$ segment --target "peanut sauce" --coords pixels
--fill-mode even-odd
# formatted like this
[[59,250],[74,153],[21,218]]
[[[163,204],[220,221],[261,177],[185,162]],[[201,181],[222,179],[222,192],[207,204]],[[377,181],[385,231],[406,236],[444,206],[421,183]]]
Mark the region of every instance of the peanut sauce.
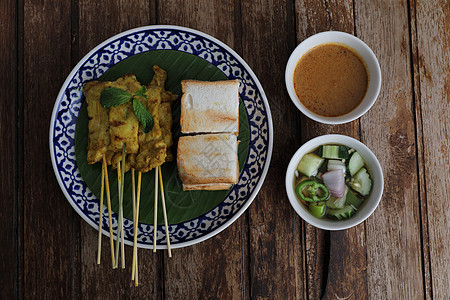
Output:
[[368,86],[368,73],[365,64],[362,60],[352,49],[336,44],[329,44],[318,45],[302,56],[296,66],[293,79],[295,92],[303,105],[311,111],[321,116],[332,117],[344,115],[350,112],[358,106],[362,101],[366,93]]

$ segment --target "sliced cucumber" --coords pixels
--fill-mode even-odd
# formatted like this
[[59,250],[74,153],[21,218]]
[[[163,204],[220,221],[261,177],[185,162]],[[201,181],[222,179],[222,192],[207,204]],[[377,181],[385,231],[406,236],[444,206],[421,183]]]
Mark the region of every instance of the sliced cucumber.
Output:
[[346,203],[347,194],[349,189],[346,185],[344,196],[341,198],[337,198],[333,196],[330,197],[326,202],[326,206],[331,209],[340,209],[344,207]]
[[321,155],[323,158],[334,159],[347,159],[349,156],[348,149],[349,148],[345,146],[331,145],[323,145],[321,148]]
[[349,148],[346,146],[339,146],[339,158],[344,159],[348,159],[349,157]]
[[343,208],[339,209],[328,209],[327,212],[326,212],[329,217],[334,218],[340,220],[347,219],[351,217],[355,212],[355,210],[349,205],[345,205]]
[[318,170],[324,161],[324,159],[312,153],[311,153],[304,155],[300,161],[297,167],[297,170],[301,173],[309,177],[318,175],[317,174]]
[[361,168],[349,182],[349,185],[357,192],[363,196],[367,196],[370,192],[372,187],[372,181],[369,175],[369,174],[365,168]]
[[354,192],[350,190],[347,194],[346,197],[346,204],[351,205],[355,208],[358,209],[364,201],[364,199],[359,198]]
[[335,159],[339,158],[339,146],[329,145],[323,145],[322,148],[322,157],[324,158]]
[[352,176],[358,172],[364,165],[364,161],[360,154],[358,152],[354,152],[351,156],[349,160],[348,167],[351,176]]

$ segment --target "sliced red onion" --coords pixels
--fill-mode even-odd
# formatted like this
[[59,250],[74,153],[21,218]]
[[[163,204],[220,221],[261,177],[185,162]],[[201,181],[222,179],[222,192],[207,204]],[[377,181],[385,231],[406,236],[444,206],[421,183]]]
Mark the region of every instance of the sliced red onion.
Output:
[[345,179],[344,175],[341,170],[334,170],[326,172],[322,176],[322,178],[326,187],[328,188],[332,196],[339,198],[343,198],[345,191]]

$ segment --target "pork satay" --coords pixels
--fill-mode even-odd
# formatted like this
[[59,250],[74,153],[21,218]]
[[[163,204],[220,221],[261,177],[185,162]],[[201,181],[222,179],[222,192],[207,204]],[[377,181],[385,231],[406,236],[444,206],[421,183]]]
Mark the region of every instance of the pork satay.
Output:
[[172,134],[171,130],[173,122],[172,112],[171,107],[171,103],[176,100],[178,96],[169,92],[164,91],[162,94],[162,101],[160,105],[159,114],[159,118],[162,135],[162,138],[166,145],[166,157],[165,161],[173,161],[174,157],[170,149],[173,144]]
[[[155,127],[148,135],[140,131],[139,138],[140,150],[135,159],[135,168],[143,173],[163,164],[167,159],[168,148],[171,144],[171,137],[170,129],[171,125],[171,119],[170,102],[168,108],[166,104],[162,108],[162,96],[172,95],[174,94],[168,94],[164,89],[167,76],[165,71],[157,66],[154,66],[153,69],[155,74],[151,82],[147,87],[147,108],[152,115],[153,115]],[[164,130],[161,126],[161,116],[164,117]],[[167,129],[169,125],[169,136],[168,136]],[[170,141],[166,143],[167,136],[170,140]],[[170,119],[168,119],[167,114],[170,114]],[[163,114],[161,114],[161,109],[163,109]]]
[[112,165],[112,160],[115,155],[115,153],[113,151],[109,150],[107,150],[106,153],[105,157],[107,165]]
[[161,94],[161,101],[159,113],[161,131],[162,133],[162,139],[166,145],[166,156],[165,161],[171,161],[174,159],[172,154],[170,148],[173,144],[172,134],[171,129],[173,122],[171,107],[172,102],[174,102],[178,97],[178,96],[168,91],[164,90],[165,83],[167,79],[167,72],[156,65],[153,68],[155,75],[152,80],[148,87],[149,88],[154,87],[160,87],[162,91]]
[[136,157],[135,166],[136,164],[136,170],[143,173],[147,172],[158,166],[162,165],[165,161],[166,155],[166,144],[161,140],[156,140],[147,143],[141,147],[141,152]]
[[139,125],[138,136],[139,149],[138,153],[132,154],[127,155],[126,162],[126,171],[130,168],[143,169],[144,163],[143,155],[149,155],[147,154],[143,154],[139,157],[140,161],[139,166],[136,165],[136,158],[141,152],[145,152],[142,147],[146,148],[144,145],[152,141],[159,140],[161,137],[161,130],[159,124],[159,115],[158,113],[161,100],[161,93],[160,89],[152,88],[146,92],[147,98],[139,98],[139,100],[147,110],[153,117],[154,122],[153,127],[147,134],[143,130],[142,124]]
[[153,87],[159,87],[164,90],[165,83],[167,78],[167,74],[165,70],[161,69],[158,65],[154,65],[156,66],[153,66],[154,75],[151,82],[149,83],[148,88]]
[[[110,126],[110,144],[109,149],[115,153],[121,153],[123,146],[126,145],[126,153],[137,153],[139,149],[138,138],[139,121],[134,112],[131,100],[126,103],[110,108],[109,120]],[[132,96],[142,87],[134,75],[127,74],[115,81],[113,87],[117,87],[129,92]],[[116,162],[113,157],[112,165]]]
[[[110,115],[110,129],[111,143],[109,149],[113,154],[110,162],[114,169],[122,159],[121,151],[124,144],[126,145],[126,150],[127,156],[138,153],[139,149],[138,136],[139,122],[134,112],[132,101],[127,102],[127,103],[111,108]],[[135,76],[129,74],[120,78],[114,82],[117,87],[129,92],[132,96],[141,88],[141,84],[137,80]],[[130,162],[125,164],[125,172],[129,170],[131,166]]]
[[147,97],[143,102],[144,105],[153,117],[154,123],[153,129],[150,132],[144,133],[141,127],[139,133],[139,139],[138,137],[140,148],[139,153],[135,158],[135,168],[141,172],[146,172],[163,163],[165,159],[165,144],[160,143],[162,138],[160,125],[159,114],[161,99],[161,95],[162,89],[159,87],[149,86],[146,93]]
[[177,100],[178,99],[178,95],[171,93],[173,92],[167,91],[163,91],[162,96],[162,102],[165,103],[167,102],[171,104]]
[[84,86],[84,91],[86,99],[88,115],[89,120],[88,125],[89,132],[88,139],[87,158],[88,164],[93,164],[99,162],[106,153],[110,142],[109,125],[109,108],[102,107],[100,103],[100,94],[105,88],[109,86],[108,82],[91,81]]
[[147,99],[142,99],[142,103],[148,111],[153,117],[154,124],[152,129],[148,133],[144,133],[141,126],[140,128],[138,136],[139,145],[143,145],[151,141],[158,140],[161,138],[161,130],[159,122],[159,109],[161,101],[161,88],[157,87],[148,88],[146,93]]
[[111,140],[109,149],[115,153],[119,153],[125,144],[126,146],[127,153],[135,153],[139,150],[138,139],[138,132],[139,122],[133,110],[132,103],[128,102],[115,107],[110,108],[109,120],[110,124],[110,140]]

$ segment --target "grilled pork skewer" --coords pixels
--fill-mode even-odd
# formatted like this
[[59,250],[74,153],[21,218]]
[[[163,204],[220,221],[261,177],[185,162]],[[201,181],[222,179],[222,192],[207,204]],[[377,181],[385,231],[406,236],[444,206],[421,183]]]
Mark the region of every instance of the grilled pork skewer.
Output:
[[88,117],[89,121],[88,126],[89,132],[88,139],[87,160],[90,165],[101,161],[104,155],[106,155],[110,142],[109,127],[110,127],[109,120],[109,108],[102,107],[100,103],[100,93],[106,88],[110,86],[109,82],[92,81],[87,83],[84,87],[84,91],[86,98]]
[[[141,87],[135,76],[130,74],[124,76],[113,82],[105,82],[93,81],[86,84],[84,89],[88,106],[89,125],[88,152],[87,158],[90,165],[103,160],[103,165],[106,169],[106,163],[115,168],[121,165],[120,180],[122,187],[118,197],[123,197],[123,186],[124,178],[123,173],[134,167],[139,173],[139,180],[142,172],[147,172],[162,165],[166,161],[174,160],[169,148],[173,143],[171,129],[173,121],[172,119],[171,104],[179,97],[163,89],[167,78],[166,72],[157,66],[153,66],[155,74],[151,82],[147,87],[146,97],[140,97],[139,100],[153,117],[154,125],[150,132],[145,133],[134,112],[131,101],[109,108],[102,107],[100,103],[100,96],[103,90],[110,87],[115,87],[128,92],[133,96]],[[137,283],[137,251],[133,250],[133,265]],[[117,266],[118,258],[114,259],[114,248],[112,243],[112,252],[113,264]],[[138,207],[137,207],[134,221],[138,224]],[[112,239],[112,225],[110,223],[110,234]],[[138,200],[140,193],[140,187],[138,183]],[[126,149],[126,156],[123,154]],[[110,211],[110,202],[108,207]],[[119,228],[122,234],[123,230]],[[120,234],[118,231],[118,239]]]
[[[109,108],[103,108],[100,103],[100,93],[107,87],[109,83],[96,82],[90,82],[85,85],[84,90],[86,98],[89,122],[88,149],[87,160],[89,164],[92,164],[102,160],[102,173],[105,181],[107,194],[107,200],[109,220],[110,241],[112,265],[114,268],[115,262],[114,247],[113,238],[110,195],[106,161],[105,157],[110,140],[109,137]],[[102,224],[102,205],[100,205],[100,217],[99,224]],[[101,241],[99,238],[99,256],[101,250],[100,245]],[[103,185],[102,187],[102,195],[103,193]],[[103,197],[101,197],[101,201],[103,201]],[[98,262],[100,261],[98,257]]]

